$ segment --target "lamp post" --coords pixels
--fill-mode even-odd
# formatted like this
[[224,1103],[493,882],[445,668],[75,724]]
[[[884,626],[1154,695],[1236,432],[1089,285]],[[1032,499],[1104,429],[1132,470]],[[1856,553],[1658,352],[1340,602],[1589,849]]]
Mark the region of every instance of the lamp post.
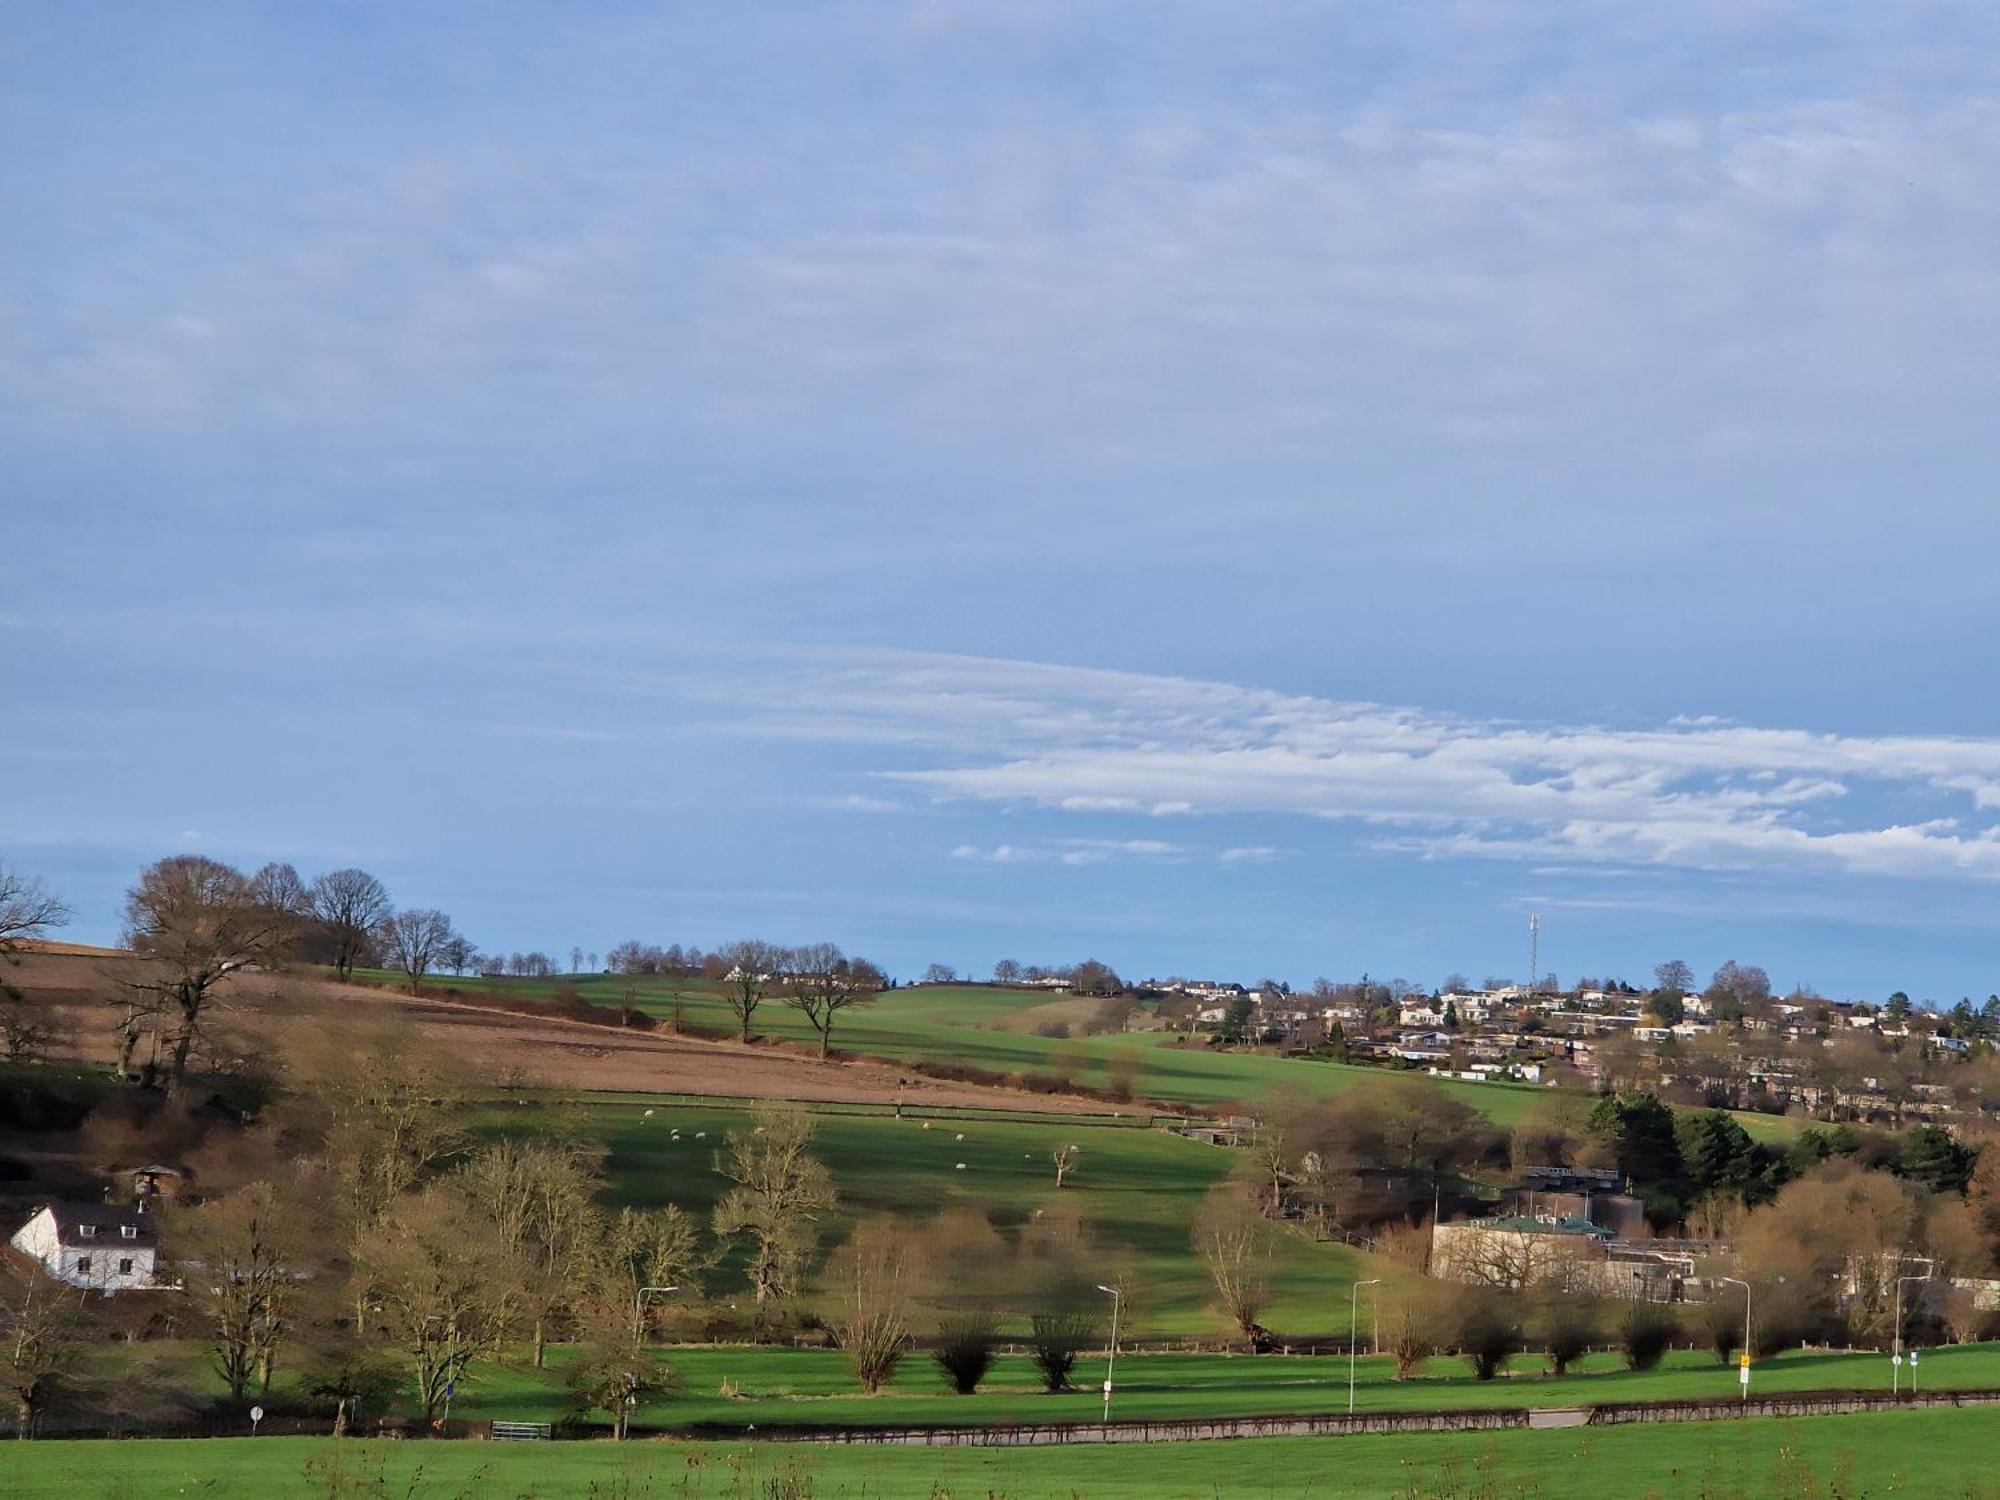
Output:
[[645,1299],[650,1295],[665,1295],[674,1293],[681,1289],[677,1285],[669,1286],[641,1286],[635,1291],[633,1321],[633,1334],[635,1341],[640,1338],[642,1325],[642,1310]]
[[1752,1342],[1751,1321],[1751,1286],[1747,1281],[1732,1277],[1719,1277],[1722,1282],[1743,1285],[1745,1292],[1745,1317],[1740,1369],[1741,1400],[1747,1402],[1749,1391],[1749,1363]]
[[1106,1378],[1103,1383],[1103,1421],[1108,1424],[1110,1417],[1118,1337],[1119,1317],[1121,1298],[1118,1289],[1100,1283],[1096,1289],[1110,1296],[1113,1302],[1113,1310]]
[[[1902,1288],[1906,1282],[1916,1281],[1920,1282],[1929,1280],[1931,1272],[1928,1268],[1925,1274],[1917,1275],[1899,1276],[1896,1281],[1895,1296],[1895,1318],[1892,1342],[1892,1394],[1900,1395],[1900,1374],[1904,1342],[1903,1337]],[[1914,1363],[1912,1369],[1912,1391],[1916,1390],[1916,1373]],[[1934,1263],[1926,1261],[1928,1267]]]
[[1353,1415],[1355,1408],[1356,1337],[1358,1326],[1358,1293],[1361,1287],[1380,1284],[1381,1278],[1355,1282],[1351,1288],[1350,1305],[1350,1329],[1348,1414]]

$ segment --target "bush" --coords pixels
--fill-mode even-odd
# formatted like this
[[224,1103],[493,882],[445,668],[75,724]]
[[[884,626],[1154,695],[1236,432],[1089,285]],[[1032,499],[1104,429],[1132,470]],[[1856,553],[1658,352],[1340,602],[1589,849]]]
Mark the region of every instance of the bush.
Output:
[[1522,1339],[1522,1328],[1511,1307],[1495,1295],[1476,1294],[1467,1298],[1459,1313],[1456,1340],[1459,1352],[1470,1364],[1477,1380],[1493,1380],[1519,1347]]
[[1096,1321],[1093,1310],[1086,1306],[1065,1305],[1046,1308],[1031,1315],[1030,1356],[1041,1376],[1046,1392],[1055,1393],[1069,1388],[1069,1377],[1081,1352],[1094,1342]]
[[1656,1304],[1634,1301],[1621,1320],[1618,1329],[1618,1339],[1628,1368],[1634,1371],[1646,1371],[1657,1367],[1678,1330],[1678,1324],[1670,1311]]
[[1070,1037],[1072,1029],[1068,1022],[1057,1020],[1049,1020],[1039,1023],[1034,1029],[1034,1035],[1041,1038],[1052,1039],[1066,1039]]
[[1719,1364],[1726,1366],[1741,1347],[1743,1327],[1742,1307],[1740,1299],[1713,1298],[1701,1306],[1694,1318],[1695,1329],[1704,1343],[1714,1354]]
[[931,1357],[959,1395],[972,1395],[994,1363],[998,1338],[997,1320],[991,1313],[979,1311],[949,1313],[940,1320],[936,1345]]
[[1599,1334],[1596,1315],[1587,1304],[1568,1300],[1553,1301],[1544,1309],[1538,1321],[1537,1331],[1545,1350],[1550,1373],[1559,1376],[1566,1374],[1571,1363],[1583,1356]]

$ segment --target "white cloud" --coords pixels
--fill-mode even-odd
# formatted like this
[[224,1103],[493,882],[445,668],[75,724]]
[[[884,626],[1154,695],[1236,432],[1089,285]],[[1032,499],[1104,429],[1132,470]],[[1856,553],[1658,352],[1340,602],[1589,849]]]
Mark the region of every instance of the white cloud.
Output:
[[[1692,720],[1640,730],[1476,720],[1433,711],[1330,700],[1215,682],[1012,661],[867,651],[837,661],[815,656],[811,672],[772,690],[785,711],[761,722],[782,735],[875,744],[935,763],[881,773],[940,797],[1029,806],[1091,817],[1144,816],[1169,807],[1185,815],[1268,815],[1349,822],[1383,847],[1419,854],[1713,869],[1775,867],[1875,876],[2000,878],[2000,823],[1989,821],[2000,785],[2000,740],[1938,736],[1861,736]],[[1183,852],[1164,841],[1128,838],[1009,849],[1007,858],[1063,857],[1072,863]]]

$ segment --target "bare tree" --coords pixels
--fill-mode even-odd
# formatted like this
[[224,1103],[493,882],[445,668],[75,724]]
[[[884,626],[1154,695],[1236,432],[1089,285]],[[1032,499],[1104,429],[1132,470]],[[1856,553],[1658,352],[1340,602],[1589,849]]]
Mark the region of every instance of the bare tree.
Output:
[[498,1352],[516,1330],[519,1292],[511,1256],[491,1235],[475,1207],[453,1186],[439,1184],[394,1206],[360,1246],[360,1269],[372,1291],[371,1312],[406,1358],[426,1420],[435,1419],[450,1387],[462,1380],[469,1366]]
[[390,914],[392,904],[388,893],[379,880],[364,871],[351,867],[318,876],[308,889],[312,914],[324,929],[331,945],[336,969],[341,978],[346,978],[359,960],[368,954],[371,938],[384,918]]
[[603,1228],[603,1216],[594,1199],[604,1182],[587,1152],[565,1144],[503,1139],[475,1153],[455,1177],[468,1202],[489,1221],[493,1236],[512,1253],[518,1268],[521,1313],[532,1331],[533,1367],[543,1368],[550,1323],[574,1307],[590,1291]]
[[1067,1175],[1075,1168],[1080,1156],[1080,1146],[1073,1144],[1064,1144],[1056,1147],[1051,1154],[1055,1169],[1055,1182],[1057,1189],[1062,1189]]
[[782,950],[774,944],[755,939],[745,939],[723,948],[721,955],[730,966],[725,978],[724,998],[739,1022],[741,1040],[747,1044],[751,1039],[754,1014],[768,993],[781,963]]
[[294,1312],[308,1268],[308,1249],[314,1241],[312,1200],[307,1194],[286,1192],[268,1182],[255,1182],[173,1217],[174,1258],[195,1269],[187,1279],[189,1302],[208,1327],[213,1364],[234,1402],[240,1403],[253,1380],[268,1391],[280,1348],[292,1331]]
[[419,993],[422,981],[432,968],[443,962],[453,940],[454,932],[450,918],[435,908],[407,908],[385,917],[376,928],[376,938],[389,967],[405,974],[411,995]]
[[925,970],[921,981],[926,984],[938,985],[955,983],[958,977],[957,972],[953,966],[939,962],[932,962]]
[[250,877],[250,898],[261,905],[281,913],[295,921],[305,921],[311,917],[311,904],[307,889],[296,868],[289,863],[268,862]]
[[873,1395],[890,1378],[910,1340],[920,1285],[926,1277],[926,1261],[916,1241],[891,1218],[877,1217],[861,1222],[829,1262],[827,1283],[834,1305],[832,1328],[836,1342],[848,1354],[865,1391]]
[[1192,1240],[1215,1285],[1223,1309],[1247,1339],[1258,1331],[1258,1317],[1270,1295],[1269,1275],[1272,1257],[1271,1228],[1242,1188],[1222,1183],[1208,1194],[1193,1223]]
[[872,1003],[887,983],[881,971],[864,959],[847,957],[834,943],[820,943],[791,950],[786,956],[782,993],[783,1002],[802,1013],[820,1037],[820,1057],[828,1056],[832,1029],[839,1013],[850,1007]]
[[83,1293],[43,1274],[38,1268],[10,1256],[0,1256],[0,1390],[13,1408],[17,1439],[29,1439],[48,1408],[74,1385],[82,1362],[89,1351],[89,1333]]
[[256,902],[244,877],[237,870],[203,856],[172,856],[147,867],[126,899],[125,922],[127,945],[157,962],[157,971],[133,986],[149,998],[148,1009],[168,1026],[168,1092],[178,1091],[211,1002],[216,984],[234,972],[281,958],[290,934],[289,919]]
[[583,971],[584,951],[580,946],[573,945],[570,954],[571,963],[570,970],[571,974],[579,974]]
[[68,907],[44,888],[40,881],[0,864],[0,960],[18,962],[18,951],[24,942],[43,938],[49,929],[65,925],[71,914]]
[[815,1132],[811,1118],[801,1110],[767,1106],[756,1110],[750,1132],[730,1132],[716,1160],[716,1171],[734,1185],[714,1209],[716,1234],[749,1242],[745,1270],[759,1306],[794,1295],[813,1256],[819,1218],[836,1202],[831,1176],[812,1151]]
[[614,1441],[626,1439],[632,1420],[651,1399],[678,1388],[677,1377],[621,1323],[597,1331],[586,1341],[566,1371],[566,1381],[578,1405],[585,1410],[603,1410],[612,1417]]
[[1017,961],[1010,959],[1003,959],[994,964],[993,979],[995,983],[1004,984],[1018,983],[1022,976],[1022,967]]
[[643,1336],[658,1307],[644,1303],[641,1293],[645,1287],[677,1286],[698,1292],[700,1276],[709,1263],[693,1219],[677,1205],[657,1209],[621,1208],[616,1217],[608,1220],[599,1249],[599,1281],[621,1310],[631,1308],[635,1337]]

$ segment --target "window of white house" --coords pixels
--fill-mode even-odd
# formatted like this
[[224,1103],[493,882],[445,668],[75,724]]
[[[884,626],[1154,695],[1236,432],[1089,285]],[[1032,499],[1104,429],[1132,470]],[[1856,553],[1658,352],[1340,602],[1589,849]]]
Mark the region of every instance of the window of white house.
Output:
[[82,1224],[78,1226],[79,1237],[90,1238],[95,1236],[97,1226],[90,1224]]
[[92,1256],[79,1256],[76,1263],[76,1271],[81,1274],[89,1274],[92,1269]]
[[134,1262],[132,1258],[120,1258],[118,1265],[119,1275],[131,1275],[134,1267]]
[[126,1239],[136,1239],[138,1232],[135,1226],[121,1226],[121,1236]]

